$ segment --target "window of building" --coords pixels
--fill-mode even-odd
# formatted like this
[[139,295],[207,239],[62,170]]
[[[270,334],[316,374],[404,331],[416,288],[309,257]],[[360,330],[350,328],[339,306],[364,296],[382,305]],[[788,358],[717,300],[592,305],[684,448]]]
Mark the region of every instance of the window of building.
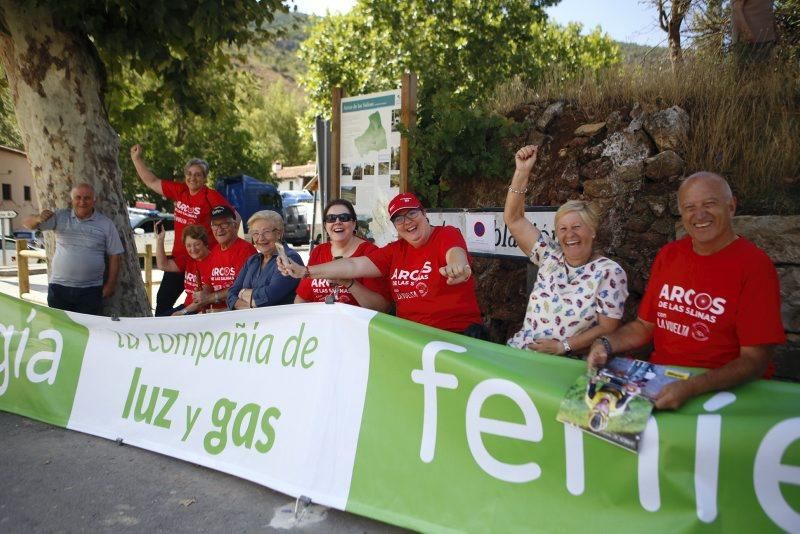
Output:
[[294,182],[293,180],[289,182],[289,191],[294,190]]
[[2,200],[12,200],[11,188],[11,184],[3,183],[2,186]]
[[27,201],[31,201],[31,187],[29,186],[24,186],[24,200]]

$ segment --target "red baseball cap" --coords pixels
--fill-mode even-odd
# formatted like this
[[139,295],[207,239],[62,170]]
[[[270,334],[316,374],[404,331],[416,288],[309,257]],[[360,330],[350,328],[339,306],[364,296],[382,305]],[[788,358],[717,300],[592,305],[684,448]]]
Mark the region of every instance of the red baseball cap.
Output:
[[418,198],[412,193],[402,193],[395,196],[388,204],[388,211],[390,219],[401,210],[412,209],[422,209],[423,207]]

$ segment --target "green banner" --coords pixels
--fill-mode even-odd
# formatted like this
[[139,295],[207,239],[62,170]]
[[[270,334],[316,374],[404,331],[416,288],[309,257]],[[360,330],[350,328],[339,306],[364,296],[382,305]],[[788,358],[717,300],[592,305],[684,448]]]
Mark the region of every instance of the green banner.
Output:
[[65,313],[0,295],[0,409],[138,446],[240,476],[293,496],[307,495],[315,502],[421,531],[513,532],[517,531],[572,532],[599,527],[621,532],[660,531],[800,531],[800,385],[764,380],[693,399],[677,412],[655,412],[648,423],[638,455],[555,421],[564,393],[585,370],[585,363],[482,342],[347,305],[306,304],[182,318],[112,319]]
[[705,530],[720,531],[800,530],[800,417],[800,391],[796,384],[761,381],[726,392],[696,398],[678,412],[657,412],[648,429],[642,454],[635,454],[557,422],[556,415],[565,391],[586,368],[583,362],[521,351],[437,331],[380,314],[371,323],[370,379],[348,510],[424,531],[506,532],[513,531],[576,532],[601,524],[620,532]]
[[59,426],[66,426],[70,417],[88,337],[88,331],[70,320],[64,312],[34,305],[25,305],[16,299],[5,297],[3,301],[3,317],[0,321],[0,336],[3,342],[0,357],[0,408]]

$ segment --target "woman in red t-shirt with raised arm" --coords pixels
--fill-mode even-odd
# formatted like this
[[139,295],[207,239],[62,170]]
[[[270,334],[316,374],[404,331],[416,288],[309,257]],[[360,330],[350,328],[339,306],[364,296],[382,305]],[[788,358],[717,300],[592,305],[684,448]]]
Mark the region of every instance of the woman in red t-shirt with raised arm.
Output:
[[398,317],[441,329],[484,339],[488,338],[478,305],[466,244],[459,230],[450,226],[435,227],[430,224],[420,201],[413,193],[401,193],[389,202],[388,213],[397,231],[399,239],[364,256],[338,259],[327,263],[304,267],[292,262],[282,266],[282,273],[298,278],[325,279],[348,279],[386,277],[389,281],[392,299],[395,303]]
[[[174,230],[176,236],[181,236],[184,228],[189,225],[198,224],[204,227],[209,237],[209,248],[215,248],[216,242],[210,224],[212,207],[222,205],[234,210],[225,197],[206,185],[210,168],[206,161],[194,158],[189,160],[184,167],[184,183],[158,178],[148,167],[143,158],[143,149],[138,143],[131,147],[131,158],[139,177],[145,185],[156,193],[174,201]],[[183,290],[184,271],[165,272],[157,294],[155,316],[171,315],[175,302]],[[181,239],[175,239],[172,254],[179,265],[187,260],[188,255]]]
[[[366,256],[378,247],[356,235],[357,219],[354,207],[349,201],[342,199],[334,199],[327,204],[323,212],[323,220],[329,241],[315,247],[310,254],[308,266],[326,263],[335,259]],[[295,303],[312,302],[325,302],[328,297],[335,295],[338,302],[359,306],[383,312],[387,311],[390,306],[389,288],[384,278],[335,279],[307,279],[302,280],[296,290]]]

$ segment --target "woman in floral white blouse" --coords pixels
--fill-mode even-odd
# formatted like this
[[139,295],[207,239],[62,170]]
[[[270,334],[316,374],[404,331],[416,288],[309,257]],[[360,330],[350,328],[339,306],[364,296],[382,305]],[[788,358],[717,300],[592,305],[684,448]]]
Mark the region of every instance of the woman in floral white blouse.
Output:
[[594,247],[599,218],[587,201],[570,200],[560,207],[555,216],[555,240],[534,226],[524,215],[524,202],[528,180],[537,158],[538,146],[530,145],[518,150],[515,157],[516,169],[507,193],[504,214],[505,222],[521,250],[539,267],[537,278],[530,296],[522,328],[508,341],[508,345],[544,353],[570,356],[589,347],[594,339],[616,330],[620,325],[628,292],[626,273],[617,263],[596,253]]

